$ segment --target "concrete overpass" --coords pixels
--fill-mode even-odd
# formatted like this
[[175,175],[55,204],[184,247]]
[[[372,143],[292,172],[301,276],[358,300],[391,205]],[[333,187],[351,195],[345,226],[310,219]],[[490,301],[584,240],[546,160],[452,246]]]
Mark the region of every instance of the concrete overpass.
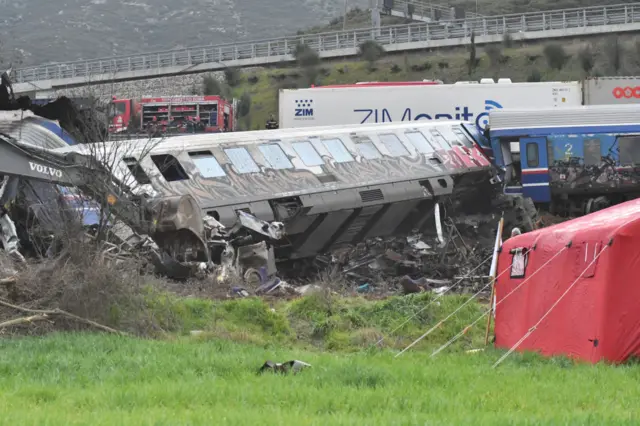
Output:
[[640,31],[640,2],[620,5],[592,7],[466,19],[435,23],[421,23],[277,38],[243,43],[206,46],[133,55],[22,68],[16,71],[15,93],[30,93],[96,84],[221,70],[227,67],[253,67],[294,61],[293,51],[298,43],[305,43],[318,52],[321,58],[339,58],[357,55],[359,45],[366,40],[373,39],[382,44],[387,52],[399,52],[430,48],[459,46],[468,44],[471,33],[475,32],[476,44],[501,42],[505,33],[511,34],[514,40],[534,40]]

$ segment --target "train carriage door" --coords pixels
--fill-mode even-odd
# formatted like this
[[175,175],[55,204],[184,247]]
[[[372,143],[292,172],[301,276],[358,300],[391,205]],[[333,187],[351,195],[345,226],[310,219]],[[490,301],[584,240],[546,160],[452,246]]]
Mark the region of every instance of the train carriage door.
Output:
[[531,198],[534,202],[547,203],[551,201],[551,196],[549,182],[549,176],[547,148],[547,141],[545,137],[536,137],[530,138],[520,138],[520,155],[523,196]]

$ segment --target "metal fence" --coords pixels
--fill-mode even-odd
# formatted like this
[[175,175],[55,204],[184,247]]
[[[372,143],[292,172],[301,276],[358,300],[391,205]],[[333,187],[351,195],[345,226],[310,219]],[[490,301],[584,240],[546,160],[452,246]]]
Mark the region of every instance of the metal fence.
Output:
[[372,39],[385,46],[404,43],[433,41],[468,38],[473,30],[476,36],[501,35],[506,33],[533,32],[634,23],[640,23],[640,3],[611,6],[602,6],[468,19],[445,22],[412,24],[315,34],[286,37],[243,43],[216,45],[83,61],[79,61],[24,68],[16,71],[16,82],[30,82],[54,79],[84,78],[88,80],[97,75],[115,75],[122,72],[135,72],[160,74],[171,67],[189,67],[210,63],[228,63],[232,61],[247,60],[245,64],[258,65],[289,58],[298,43],[304,43],[323,55],[329,56],[357,48],[362,42]]

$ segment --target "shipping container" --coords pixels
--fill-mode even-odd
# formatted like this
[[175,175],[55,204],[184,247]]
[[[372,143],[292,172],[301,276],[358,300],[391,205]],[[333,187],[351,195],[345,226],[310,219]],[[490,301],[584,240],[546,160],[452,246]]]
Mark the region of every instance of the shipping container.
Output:
[[598,78],[589,78],[584,80],[583,85],[583,92],[584,105],[630,104],[640,103],[640,77],[600,77]]
[[280,128],[287,128],[425,120],[458,120],[474,122],[482,131],[488,123],[488,112],[493,109],[530,107],[535,108],[578,106],[582,104],[582,91],[580,82],[511,83],[508,79],[496,83],[491,79],[484,79],[480,82],[461,82],[454,84],[414,84],[382,86],[378,85],[354,85],[343,87],[336,87],[297,89],[282,89],[279,95],[279,112]]

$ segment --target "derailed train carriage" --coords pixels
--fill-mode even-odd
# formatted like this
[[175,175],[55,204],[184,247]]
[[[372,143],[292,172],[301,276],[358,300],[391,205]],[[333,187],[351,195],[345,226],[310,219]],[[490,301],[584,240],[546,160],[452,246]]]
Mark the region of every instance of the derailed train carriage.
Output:
[[[108,161],[116,166],[115,175],[141,193],[166,196],[189,194],[195,198],[203,213],[228,227],[235,226],[239,212],[247,212],[262,220],[283,222],[286,238],[272,241],[276,259],[304,259],[370,238],[402,234],[434,224],[431,214],[436,203],[449,200],[449,208],[457,207],[475,213],[490,208],[491,194],[495,192],[494,168],[478,146],[482,137],[473,124],[461,122],[415,122],[246,132],[184,136],[161,140],[141,140],[107,143],[91,151],[109,157]],[[185,253],[198,249],[186,238],[175,249]],[[91,149],[85,145],[56,150],[60,152]]]

